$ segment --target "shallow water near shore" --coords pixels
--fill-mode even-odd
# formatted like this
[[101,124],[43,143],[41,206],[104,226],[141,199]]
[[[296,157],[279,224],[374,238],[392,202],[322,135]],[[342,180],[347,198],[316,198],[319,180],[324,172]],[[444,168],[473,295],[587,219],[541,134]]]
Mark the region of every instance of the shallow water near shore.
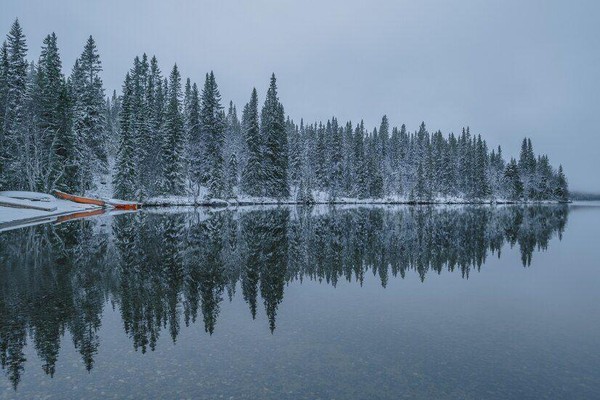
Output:
[[0,234],[0,398],[83,398],[384,399],[415,398],[486,399],[593,398],[600,396],[600,280],[598,235],[600,228],[600,207],[597,202],[566,205],[471,206],[263,207],[234,210],[159,209],[23,228]]

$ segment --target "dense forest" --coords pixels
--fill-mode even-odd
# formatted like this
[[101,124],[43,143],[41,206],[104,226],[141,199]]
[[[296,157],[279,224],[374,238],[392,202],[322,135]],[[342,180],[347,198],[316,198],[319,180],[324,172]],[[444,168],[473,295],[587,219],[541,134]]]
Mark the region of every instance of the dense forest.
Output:
[[167,335],[175,342],[183,328],[196,323],[209,334],[215,332],[222,304],[236,295],[242,296],[253,319],[264,325],[265,332],[276,330],[276,319],[287,285],[313,280],[335,286],[340,282],[362,283],[374,278],[385,288],[392,279],[415,273],[425,283],[429,274],[456,273],[466,279],[481,268],[490,254],[498,255],[509,246],[519,250],[523,267],[530,266],[534,252],[546,249],[552,237],[561,237],[568,219],[568,207],[561,205],[483,207],[474,205],[445,207],[418,206],[378,207],[331,207],[323,205],[314,207],[245,208],[240,211],[198,209],[135,213],[81,220],[62,224],[46,224],[17,230],[0,236],[0,363],[13,384],[17,386],[25,366],[25,345],[34,347],[46,375],[54,375],[64,335],[68,335],[87,369],[92,369],[101,344],[99,333],[105,311],[114,307],[120,314],[123,328],[135,349],[144,352],[155,349],[162,334]]
[[569,200],[568,184],[561,165],[555,170],[546,155],[535,155],[530,139],[524,139],[518,159],[505,160],[501,147],[490,149],[484,139],[466,128],[459,134],[428,131],[423,122],[415,132],[392,126],[384,115],[379,126],[369,131],[362,121],[341,123],[334,117],[325,122],[298,123],[287,117],[278,96],[275,74],[271,77],[262,108],[255,88],[240,115],[234,104],[224,105],[213,72],[207,73],[201,88],[189,79],[183,80],[176,64],[166,76],[162,73],[156,57],[135,57],[131,69],[125,76],[121,94],[105,95],[101,77],[102,65],[94,39],[90,35],[69,76],[64,76],[56,35],[51,33],[44,40],[38,62],[27,61],[27,43],[20,24],[15,20],[0,51],[0,189],[50,192],[53,188],[78,194],[94,192],[104,186],[117,198],[143,200],[156,196],[185,196],[201,199],[265,198],[305,203],[351,199],[387,199],[391,201],[431,202],[448,200],[461,201],[508,201]]

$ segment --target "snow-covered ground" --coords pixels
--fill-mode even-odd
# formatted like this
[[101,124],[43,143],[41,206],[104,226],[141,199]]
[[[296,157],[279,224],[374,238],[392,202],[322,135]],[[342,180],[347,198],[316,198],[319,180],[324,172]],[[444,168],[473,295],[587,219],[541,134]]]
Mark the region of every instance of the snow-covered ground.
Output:
[[[16,192],[0,192],[0,203],[3,198],[13,206],[4,206],[0,205],[0,231],[7,230],[17,226],[56,221],[59,217],[75,213],[101,210],[101,207],[93,205],[81,204],[59,199],[47,194],[28,192]],[[52,211],[46,211],[39,209],[25,208],[33,206],[37,207],[41,206]]]
[[[286,199],[281,199],[262,197],[238,196],[232,199],[208,199],[204,196],[180,195],[182,196],[169,195],[164,196],[157,196],[147,199],[143,202],[144,206],[214,206],[221,207],[234,206],[261,205],[288,204],[300,204],[293,195]],[[383,198],[367,198],[363,199],[347,197],[339,197],[332,200],[328,193],[320,191],[313,191],[314,204],[426,204],[510,204],[516,202],[505,199],[483,200],[467,200],[461,197],[438,197],[426,202],[415,202],[403,196],[390,196]],[[540,201],[531,203],[556,203],[556,201]]]

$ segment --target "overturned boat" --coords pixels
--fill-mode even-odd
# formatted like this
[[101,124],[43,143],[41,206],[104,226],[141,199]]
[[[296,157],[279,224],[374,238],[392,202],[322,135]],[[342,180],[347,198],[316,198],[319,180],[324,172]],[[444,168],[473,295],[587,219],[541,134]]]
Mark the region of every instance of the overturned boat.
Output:
[[75,195],[70,194],[56,190],[53,191],[54,196],[61,199],[83,204],[87,204],[96,205],[105,208],[113,208],[123,210],[135,210],[139,209],[142,205],[141,203],[133,202],[115,199],[103,199],[87,197]]

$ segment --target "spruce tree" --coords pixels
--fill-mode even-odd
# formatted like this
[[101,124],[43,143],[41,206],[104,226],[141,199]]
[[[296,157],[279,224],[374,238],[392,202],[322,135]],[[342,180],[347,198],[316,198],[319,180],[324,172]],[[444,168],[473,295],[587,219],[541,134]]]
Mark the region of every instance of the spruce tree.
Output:
[[87,41],[82,54],[76,62],[71,77],[71,88],[73,99],[73,128],[76,139],[76,148],[78,155],[78,162],[80,170],[78,192],[83,192],[94,187],[94,177],[98,172],[103,173],[107,171],[108,165],[106,143],[105,121],[103,109],[104,105],[104,91],[102,81],[99,74],[102,70],[100,59],[94,39],[90,36]]
[[236,153],[232,153],[229,159],[227,171],[228,174],[227,179],[227,189],[226,191],[227,197],[235,197],[235,189],[238,185],[238,163]]
[[213,72],[206,75],[205,84],[202,92],[201,101],[200,119],[202,130],[202,135],[205,139],[206,143],[206,154],[205,152],[208,192],[208,196],[212,198],[218,198],[224,196],[225,183],[224,168],[223,149],[225,137],[225,120],[222,107],[220,102],[221,98],[215,79]]
[[522,183],[518,165],[515,159],[511,159],[511,160],[507,166],[504,175],[505,179],[506,191],[508,195],[508,199],[513,201],[517,201],[521,199],[523,194],[523,183]]
[[63,116],[61,110],[61,98],[64,78],[61,71],[62,65],[58,50],[56,34],[52,34],[45,37],[38,65],[37,79],[38,101],[37,107],[39,114],[39,131],[45,156],[43,161],[44,165],[40,184],[37,189],[47,192],[51,190],[56,177],[63,171],[55,148],[56,139],[62,126]]
[[263,183],[262,154],[263,144],[259,125],[258,106],[258,97],[255,87],[252,91],[250,100],[244,108],[242,122],[248,154],[247,162],[242,173],[242,191],[246,194],[252,196],[259,196],[264,195]]
[[329,162],[330,166],[329,171],[329,180],[330,196],[332,200],[334,200],[341,196],[343,189],[343,170],[344,166],[343,151],[343,130],[338,125],[337,119],[334,116],[331,121],[331,126],[330,153]]
[[152,194],[158,192],[163,181],[162,148],[164,141],[164,134],[167,90],[163,80],[157,59],[154,55],[150,61],[150,67],[146,85],[145,102],[147,110],[148,128],[148,135],[138,144],[142,149],[142,153],[144,157],[140,162],[140,177],[143,185],[147,193]]
[[181,110],[181,79],[179,71],[175,63],[169,78],[167,107],[166,109],[163,147],[162,152],[163,180],[163,189],[166,194],[178,195],[183,194],[185,187],[184,164],[185,137],[184,132],[183,118]]
[[[322,191],[328,188],[328,149],[327,143],[328,141],[327,137],[329,129],[327,130],[320,122],[316,132],[315,155],[314,153],[315,161],[315,176],[317,189]],[[327,124],[330,124],[329,120]]]
[[555,192],[556,199],[560,201],[565,202],[569,200],[569,192],[567,179],[564,173],[562,165],[559,165],[558,172],[557,172]]
[[204,143],[202,142],[200,112],[200,99],[197,84],[193,83],[190,94],[188,109],[186,115],[186,122],[188,131],[187,144],[187,157],[189,165],[188,168],[189,179],[195,190],[197,196],[200,182],[202,181],[203,171],[202,167],[203,163],[203,149]]
[[364,124],[362,120],[361,123],[355,128],[353,149],[354,155],[354,171],[353,175],[354,179],[353,190],[353,195],[361,199],[368,197],[369,192],[367,172],[367,164],[365,158],[364,140],[365,136],[364,131]]
[[[2,45],[0,48],[0,150],[1,150],[4,137],[4,124],[6,108],[7,93],[8,91],[7,75],[9,67],[8,48],[6,41],[3,41]],[[2,159],[0,156],[0,175],[2,175],[2,165],[1,163]]]
[[366,161],[367,193],[369,198],[381,198],[384,194],[384,185],[382,171],[382,164],[378,153],[379,143],[379,135],[377,129],[375,128],[372,135],[365,140],[366,153],[365,155]]
[[344,127],[343,136],[343,146],[342,153],[343,151],[342,191],[345,196],[352,196],[353,175],[354,171],[353,142],[353,131],[352,124],[349,120]]
[[287,137],[285,129],[285,119],[283,106],[279,101],[277,93],[277,88],[275,75],[273,73],[261,115],[261,133],[264,138],[264,163],[263,165],[265,173],[265,195],[279,199],[283,199],[289,197],[288,169],[288,148]]
[[12,25],[7,38],[7,44],[8,62],[5,67],[6,85],[7,90],[5,100],[5,107],[3,135],[0,153],[0,163],[2,170],[0,177],[0,188],[10,188],[14,189],[23,188],[20,174],[24,169],[22,157],[23,139],[24,134],[23,129],[25,112],[24,107],[28,64],[26,60],[27,44],[21,27],[17,18]]
[[136,166],[134,154],[136,150],[135,131],[135,122],[133,113],[134,103],[134,90],[131,75],[127,73],[124,84],[121,111],[119,116],[120,122],[119,139],[119,143],[113,182],[114,196],[123,199],[134,199],[136,186]]
[[289,150],[289,178],[291,186],[298,187],[301,171],[301,148],[299,143],[300,139],[298,126],[288,117],[286,121],[286,130],[288,138]]
[[59,101],[60,126],[57,132],[53,149],[55,156],[55,170],[53,176],[53,180],[50,186],[62,191],[72,193],[78,190],[80,179],[79,181],[80,168],[77,155],[76,147],[76,138],[72,126],[72,116],[73,97],[70,90],[71,86],[66,80],[62,80]]

